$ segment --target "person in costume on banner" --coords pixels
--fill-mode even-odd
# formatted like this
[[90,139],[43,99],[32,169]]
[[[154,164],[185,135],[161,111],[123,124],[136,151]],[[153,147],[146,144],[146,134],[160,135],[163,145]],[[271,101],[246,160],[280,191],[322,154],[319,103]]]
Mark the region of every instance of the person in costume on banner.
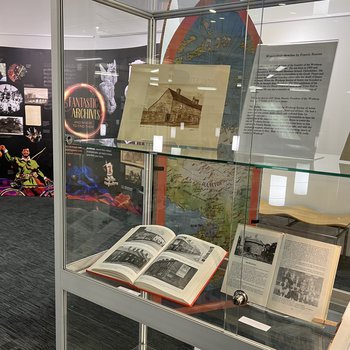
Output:
[[[39,167],[37,161],[30,157],[30,152],[29,148],[22,148],[22,157],[14,157],[10,155],[7,149],[4,145],[0,145],[0,155],[4,154],[5,158],[8,162],[12,162],[16,164],[17,168],[17,171],[14,182],[11,183],[11,187],[16,188],[21,188],[25,195],[30,196],[40,196],[45,190],[45,186],[46,186],[52,183],[52,181],[46,177]],[[40,181],[39,177],[43,179],[44,183]]]

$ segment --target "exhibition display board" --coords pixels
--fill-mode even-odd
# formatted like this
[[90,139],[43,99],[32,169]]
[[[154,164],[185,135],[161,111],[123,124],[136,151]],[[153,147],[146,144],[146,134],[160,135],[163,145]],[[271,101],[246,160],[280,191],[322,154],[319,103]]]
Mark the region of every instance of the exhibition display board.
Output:
[[[145,347],[162,348],[165,334],[170,348],[229,349],[328,349],[335,336],[343,343],[341,321],[349,299],[350,284],[347,277],[349,257],[347,242],[350,209],[343,199],[350,183],[346,160],[339,160],[348,136],[334,153],[323,141],[328,118],[338,119],[329,112],[328,100],[332,93],[342,43],[340,37],[269,41],[263,37],[263,14],[285,7],[302,5],[271,3],[267,9],[258,0],[252,10],[248,1],[195,1],[191,7],[182,7],[181,0],[139,5],[132,1],[105,1],[79,0],[81,10],[86,5],[92,12],[80,11],[78,16],[69,0],[53,0],[53,14],[52,98],[54,128],[55,170],[57,349],[73,349],[79,341],[87,348],[97,343],[106,348],[119,341],[126,348]],[[68,35],[79,21],[81,31],[88,31],[92,17],[99,28],[84,50],[70,50]],[[116,20],[133,23],[130,32],[108,33],[107,22]],[[75,330],[74,315],[95,321],[85,329]],[[115,37],[115,49],[102,49],[104,38]],[[330,189],[325,198],[321,192],[329,185]],[[119,44],[126,36],[129,44]],[[152,329],[162,332],[154,337]]]
[[[0,70],[0,142],[2,146],[0,164],[0,196],[15,195],[50,195],[49,185],[44,183],[44,178],[53,179],[52,129],[51,76],[51,55],[50,50],[13,48],[7,47],[1,47]],[[33,163],[27,167],[15,163],[12,157],[23,158],[23,149],[28,149]],[[28,176],[38,180],[38,191],[32,191],[28,185]],[[36,169],[36,173],[41,172],[36,178],[30,168]],[[8,150],[7,154],[12,156],[5,157],[4,147]],[[33,186],[35,181],[30,181]]]

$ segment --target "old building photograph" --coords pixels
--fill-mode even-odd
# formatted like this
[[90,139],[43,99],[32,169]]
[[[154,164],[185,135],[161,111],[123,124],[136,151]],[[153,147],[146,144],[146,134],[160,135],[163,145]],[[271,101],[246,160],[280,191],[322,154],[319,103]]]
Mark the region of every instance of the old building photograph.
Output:
[[174,91],[173,89],[167,88],[158,100],[148,107],[143,110],[141,120],[141,124],[147,125],[176,126],[181,126],[185,127],[198,128],[200,123],[201,118],[202,106],[199,102],[199,98],[193,96],[191,99],[183,95],[182,95],[180,87]]

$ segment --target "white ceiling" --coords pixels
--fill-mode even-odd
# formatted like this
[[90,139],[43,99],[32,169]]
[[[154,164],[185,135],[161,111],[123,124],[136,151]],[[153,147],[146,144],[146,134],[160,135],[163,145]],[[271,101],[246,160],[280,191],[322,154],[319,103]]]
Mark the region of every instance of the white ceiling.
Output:
[[[147,21],[146,20],[88,0],[64,0],[64,26],[66,38],[65,44],[67,49],[92,49],[113,48],[146,45]],[[51,25],[50,0],[11,0],[9,8],[15,9],[15,16],[11,16],[9,12],[1,17],[0,26],[0,46],[39,48],[51,48]],[[268,8],[263,11],[259,10],[251,10],[250,14],[255,24],[272,22],[293,21],[307,17],[326,16],[339,16],[343,14],[350,14],[350,0],[324,0],[309,3]],[[148,9],[153,0],[121,0],[124,2],[143,9]],[[196,0],[173,0],[172,5],[182,7],[189,4],[193,4]],[[158,9],[163,8],[169,0],[159,0],[155,2]],[[160,22],[157,31],[160,37],[162,25]]]
[[[131,45],[147,45],[147,32],[148,24],[147,20],[143,19],[91,1],[83,0],[66,0],[64,3],[64,30],[66,38],[65,44],[68,49],[93,49],[127,47]],[[0,46],[39,48],[47,49],[51,47],[51,21],[50,0],[11,0],[11,8],[16,9],[16,16],[2,16],[0,23]]]

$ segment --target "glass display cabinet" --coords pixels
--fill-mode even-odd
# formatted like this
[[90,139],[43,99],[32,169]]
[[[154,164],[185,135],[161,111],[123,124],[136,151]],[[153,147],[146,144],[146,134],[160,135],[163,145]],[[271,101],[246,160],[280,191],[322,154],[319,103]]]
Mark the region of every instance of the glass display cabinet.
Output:
[[55,224],[57,349],[332,349],[335,339],[347,343],[347,335],[342,333],[350,291],[348,229],[350,221],[348,198],[350,192],[349,93],[346,80],[348,49],[347,40],[350,6],[346,1],[205,0],[177,1],[52,0],[52,58],[55,170]]

